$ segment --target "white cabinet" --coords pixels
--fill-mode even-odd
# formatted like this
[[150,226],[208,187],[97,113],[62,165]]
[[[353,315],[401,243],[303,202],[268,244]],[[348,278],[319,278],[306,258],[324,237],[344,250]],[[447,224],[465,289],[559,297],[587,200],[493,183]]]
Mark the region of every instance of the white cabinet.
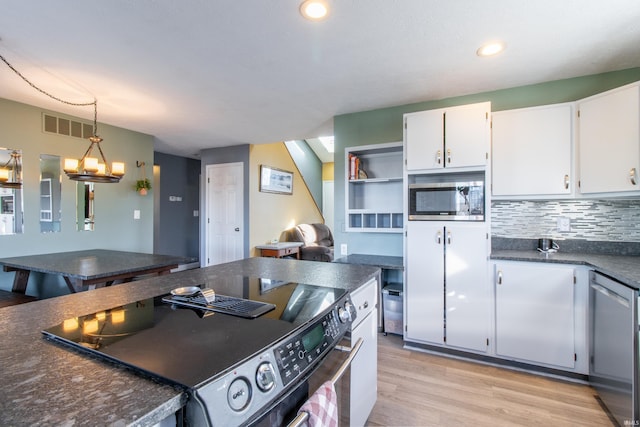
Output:
[[640,88],[638,82],[581,100],[578,104],[579,116],[579,147],[580,191],[583,194],[639,191],[638,174],[640,170]]
[[489,118],[491,106],[489,102],[404,114],[404,134],[406,169],[412,171],[469,167],[486,167],[489,147]]
[[406,254],[407,258],[405,290],[405,340],[438,345],[445,345],[477,352],[486,352],[488,348],[491,298],[487,278],[488,241],[486,224],[429,222],[425,221],[410,221],[407,226]]
[[352,301],[357,311],[357,316],[351,331],[351,347],[362,337],[363,343],[358,354],[354,359],[351,366],[350,383],[350,404],[349,425],[356,426],[364,426],[377,400],[377,329],[378,285],[376,280],[372,280],[351,294]]
[[572,131],[573,103],[566,103],[498,112],[492,113],[492,193],[493,197],[508,196],[512,197],[545,196],[566,196],[572,194],[572,146]]
[[[576,320],[582,319],[574,312],[576,270],[573,266],[559,265],[545,265],[538,263],[515,263],[503,262],[495,264],[496,355],[504,358],[560,368],[574,369],[576,362]],[[587,313],[583,306],[582,312]]]
[[403,183],[402,142],[391,143],[345,148],[346,177],[347,181],[345,196],[346,213],[347,223],[346,231],[373,232],[394,232],[399,233],[403,231]]

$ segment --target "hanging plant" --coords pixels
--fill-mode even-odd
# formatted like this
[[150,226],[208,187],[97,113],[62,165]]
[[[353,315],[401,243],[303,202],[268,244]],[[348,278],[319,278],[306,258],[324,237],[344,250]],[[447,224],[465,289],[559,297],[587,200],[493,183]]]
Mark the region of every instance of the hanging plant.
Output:
[[151,184],[149,180],[150,179],[145,178],[144,179],[138,180],[136,182],[135,189],[139,194],[143,196],[147,194],[148,190],[152,189],[151,188]]
[[142,196],[147,195],[147,191],[151,189],[151,184],[150,180],[146,176],[146,167],[145,162],[140,162],[136,161],[136,165],[139,171],[139,179],[136,181],[135,190],[137,192]]

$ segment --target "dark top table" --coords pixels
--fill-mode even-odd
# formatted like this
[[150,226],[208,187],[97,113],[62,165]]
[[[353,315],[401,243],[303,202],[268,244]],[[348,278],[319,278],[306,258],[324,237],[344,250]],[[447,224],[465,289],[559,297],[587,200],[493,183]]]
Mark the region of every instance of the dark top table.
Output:
[[61,275],[72,293],[93,288],[98,284],[110,285],[117,281],[128,282],[139,276],[150,274],[166,274],[179,265],[194,261],[190,258],[162,255],[97,249],[15,257],[0,259],[4,271],[16,271],[12,291],[24,294],[26,290],[28,279],[31,271],[52,274]]

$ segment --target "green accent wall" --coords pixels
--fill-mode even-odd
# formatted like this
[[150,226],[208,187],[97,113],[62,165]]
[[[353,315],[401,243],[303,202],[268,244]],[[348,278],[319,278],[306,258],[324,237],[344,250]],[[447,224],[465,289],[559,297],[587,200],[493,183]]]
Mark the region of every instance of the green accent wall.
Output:
[[[104,140],[101,145],[107,160],[125,162],[125,175],[119,184],[95,184],[95,231],[76,231],[76,182],[69,180],[62,172],[61,189],[61,220],[59,232],[40,233],[40,154],[61,156],[61,169],[64,157],[80,158],[89,146],[89,142],[80,138],[44,132],[42,123],[43,111],[58,117],[68,118],[92,125],[92,119],[81,119],[4,99],[0,99],[0,147],[22,150],[24,227],[22,234],[0,235],[0,258],[37,254],[99,248],[148,253],[153,253],[153,227],[154,217],[152,196],[142,197],[135,192],[134,188],[140,172],[136,166],[136,161],[147,163],[147,177],[151,174],[154,157],[153,148],[153,136],[99,123],[97,132]],[[55,296],[68,293],[67,287],[62,280],[46,275],[31,273],[27,294],[43,297]],[[11,289],[14,273],[0,272],[0,289]],[[140,210],[140,220],[134,219],[134,210]],[[93,115],[89,109],[87,116]]]
[[574,101],[630,83],[640,80],[640,67],[624,70],[542,83],[481,93],[449,98],[336,116],[334,120],[335,150],[335,225],[334,236],[337,249],[343,243],[347,244],[349,253],[356,253],[401,256],[403,252],[402,247],[402,234],[370,233],[345,233],[345,147],[350,147],[403,140],[403,114],[413,112],[488,101],[492,102],[492,111],[497,111]]

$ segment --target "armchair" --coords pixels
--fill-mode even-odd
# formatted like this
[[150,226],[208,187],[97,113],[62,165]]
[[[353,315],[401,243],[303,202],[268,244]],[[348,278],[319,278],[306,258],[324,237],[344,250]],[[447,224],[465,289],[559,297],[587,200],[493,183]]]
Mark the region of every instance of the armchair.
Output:
[[300,249],[300,259],[306,260],[330,262],[334,259],[334,242],[331,230],[327,225],[318,223],[312,224],[300,224],[290,229],[285,231],[285,240],[305,243]]

